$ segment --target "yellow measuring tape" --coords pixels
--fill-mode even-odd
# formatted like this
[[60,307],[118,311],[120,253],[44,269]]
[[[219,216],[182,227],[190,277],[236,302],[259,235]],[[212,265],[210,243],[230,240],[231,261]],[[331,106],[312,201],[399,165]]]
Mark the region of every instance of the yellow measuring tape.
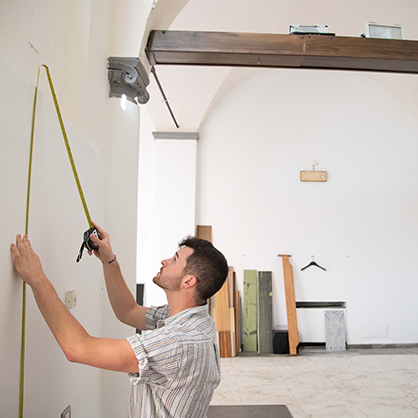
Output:
[[[48,81],[62,133],[72,169],[80,197],[90,229],[94,227],[88,209],[79,179],[72,154],[61,114],[49,69],[47,65],[41,65],[38,69],[37,81],[35,89],[33,108],[30,147],[27,194],[25,235],[28,235],[29,223],[29,214],[30,192],[33,152],[35,121],[38,87],[41,67],[45,68]],[[23,418],[24,390],[24,373],[25,351],[26,310],[26,283],[23,281],[22,310],[22,325],[21,348],[20,386],[19,417]]]

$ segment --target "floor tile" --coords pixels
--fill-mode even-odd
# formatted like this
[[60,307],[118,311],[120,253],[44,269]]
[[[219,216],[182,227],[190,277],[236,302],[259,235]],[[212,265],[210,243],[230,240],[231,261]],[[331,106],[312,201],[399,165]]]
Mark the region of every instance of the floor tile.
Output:
[[408,403],[397,402],[393,401],[378,401],[380,402],[373,403],[371,402],[363,404],[358,404],[359,409],[365,414],[367,418],[418,418],[418,410]]
[[222,380],[213,397],[212,405],[282,404],[287,405],[294,418],[414,418],[418,418],[418,347],[394,349],[358,349],[341,352],[327,352],[323,349],[302,349],[299,356],[245,354],[234,358],[221,359]]
[[367,373],[363,372],[358,373],[348,372],[346,373],[334,374],[328,377],[334,384],[343,389],[347,389],[360,388],[364,390],[371,387],[375,387],[384,386],[383,382]]
[[302,408],[307,418],[368,418],[357,406],[352,404],[348,402],[333,402],[331,401],[327,403],[319,403],[303,405]]

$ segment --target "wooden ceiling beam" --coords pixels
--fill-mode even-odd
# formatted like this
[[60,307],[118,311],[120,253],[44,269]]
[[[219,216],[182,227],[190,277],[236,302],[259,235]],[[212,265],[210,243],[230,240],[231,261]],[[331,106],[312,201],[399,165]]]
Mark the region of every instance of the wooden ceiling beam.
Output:
[[357,37],[341,37],[329,35],[291,35],[248,33],[201,32],[183,31],[166,31],[154,30],[150,34],[146,51],[149,62],[153,65],[171,65],[264,67],[302,69],[322,69],[403,73],[418,73],[418,41],[367,38]]

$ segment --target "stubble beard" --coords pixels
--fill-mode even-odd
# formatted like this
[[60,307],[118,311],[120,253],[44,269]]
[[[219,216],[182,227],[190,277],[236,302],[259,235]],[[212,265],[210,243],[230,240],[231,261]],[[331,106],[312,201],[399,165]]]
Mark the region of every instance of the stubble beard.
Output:
[[178,276],[180,277],[174,278],[168,278],[164,277],[162,270],[162,268],[159,273],[153,278],[153,282],[162,289],[166,291],[178,291],[180,288],[180,282],[183,276],[183,275]]

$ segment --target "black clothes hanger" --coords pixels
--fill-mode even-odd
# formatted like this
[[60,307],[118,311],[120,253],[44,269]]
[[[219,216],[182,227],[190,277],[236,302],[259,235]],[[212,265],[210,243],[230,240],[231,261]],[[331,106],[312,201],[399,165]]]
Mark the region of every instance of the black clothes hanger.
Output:
[[315,259],[314,256],[310,256],[312,257],[312,261],[306,266],[301,269],[301,271],[306,269],[307,268],[313,266],[315,266],[326,271],[326,269],[317,264],[314,260]]

